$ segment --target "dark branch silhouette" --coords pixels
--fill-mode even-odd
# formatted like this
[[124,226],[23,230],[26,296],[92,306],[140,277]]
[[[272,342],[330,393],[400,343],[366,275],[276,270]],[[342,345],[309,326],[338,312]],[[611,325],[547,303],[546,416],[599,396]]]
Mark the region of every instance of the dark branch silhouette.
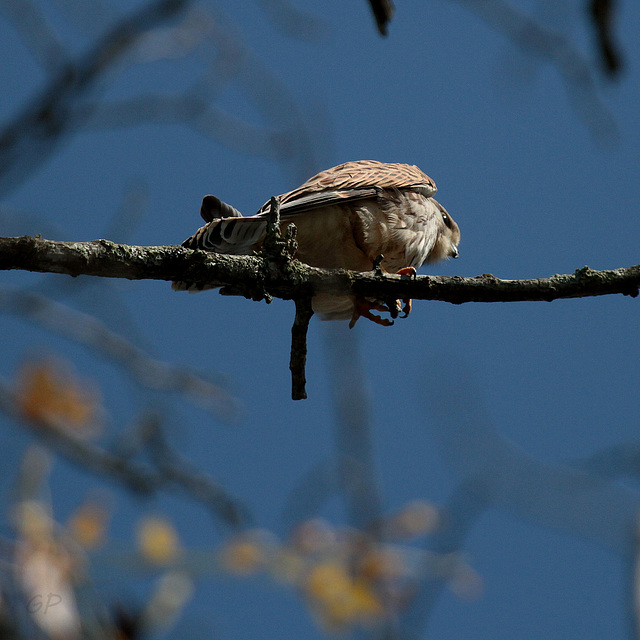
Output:
[[392,20],[395,10],[392,0],[369,0],[370,6],[375,18],[377,27],[381,35],[386,36],[388,24]]
[[615,38],[613,21],[614,21],[617,4],[616,0],[590,0],[589,9],[589,14],[596,32],[601,63],[606,74],[613,77],[621,72],[623,65],[623,61],[617,44]]

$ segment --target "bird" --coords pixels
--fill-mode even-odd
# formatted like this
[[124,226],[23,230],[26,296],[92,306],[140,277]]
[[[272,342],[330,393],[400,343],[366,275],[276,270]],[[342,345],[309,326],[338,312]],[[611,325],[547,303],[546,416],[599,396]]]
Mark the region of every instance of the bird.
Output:
[[[367,160],[347,162],[321,172],[307,180],[299,187],[280,196],[280,227],[282,231],[292,222],[297,228],[297,247],[294,258],[313,267],[362,271],[376,269],[384,272],[415,276],[415,270],[424,264],[457,257],[460,238],[459,227],[444,207],[433,197],[437,190],[435,182],[415,165]],[[206,195],[202,200],[201,215],[206,224],[182,243],[183,247],[233,255],[251,255],[260,250],[264,241],[271,202],[266,202],[254,216],[244,216],[235,208],[212,195]],[[325,294],[319,294],[312,298],[312,309],[325,320],[349,320],[352,328],[359,317],[365,317],[379,324],[389,326],[393,321],[371,312],[376,311],[389,311],[394,319],[400,310],[399,300],[392,305],[375,300]],[[210,287],[202,283],[173,282],[174,290],[199,291]],[[411,300],[404,300],[404,318],[411,309]]]

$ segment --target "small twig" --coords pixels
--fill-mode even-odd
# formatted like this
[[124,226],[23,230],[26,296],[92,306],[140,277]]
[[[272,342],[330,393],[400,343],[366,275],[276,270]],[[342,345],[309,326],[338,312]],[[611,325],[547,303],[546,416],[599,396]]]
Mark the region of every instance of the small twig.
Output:
[[285,249],[288,255],[292,258],[294,257],[296,253],[298,248],[297,237],[297,228],[295,224],[289,223],[286,228],[285,235],[284,234]]
[[286,263],[292,258],[288,250],[287,242],[283,237],[280,228],[280,198],[275,196],[271,198],[269,211],[266,217],[267,222],[266,233],[263,243],[262,248],[263,257],[278,264]]
[[290,368],[292,379],[292,400],[306,399],[307,397],[305,386],[306,382],[305,371],[307,351],[307,333],[310,320],[313,315],[313,311],[310,298],[295,298],[296,313],[291,332],[292,338],[290,360]]
[[279,197],[273,196],[270,200],[270,209],[267,218],[267,230],[266,232],[267,236],[266,240],[278,240],[282,238],[279,230],[280,216],[280,201]]
[[382,267],[381,269],[381,264],[384,258],[384,254],[380,254],[374,259],[373,264],[373,269],[372,269],[377,276],[382,276],[383,274]]

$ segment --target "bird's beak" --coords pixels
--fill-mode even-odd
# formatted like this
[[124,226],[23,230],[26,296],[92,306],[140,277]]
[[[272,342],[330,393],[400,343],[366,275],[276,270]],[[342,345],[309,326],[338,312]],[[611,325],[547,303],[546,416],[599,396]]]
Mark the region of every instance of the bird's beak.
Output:
[[453,259],[458,258],[459,254],[458,248],[454,245],[452,243],[450,253],[450,257],[455,258]]

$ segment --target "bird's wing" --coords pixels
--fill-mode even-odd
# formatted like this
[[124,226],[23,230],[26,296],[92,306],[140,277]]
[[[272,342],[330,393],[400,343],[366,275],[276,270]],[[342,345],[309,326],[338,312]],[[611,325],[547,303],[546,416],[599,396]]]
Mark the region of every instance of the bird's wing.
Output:
[[[363,188],[340,191],[324,191],[304,194],[299,197],[281,203],[280,211],[281,216],[285,217],[307,212],[316,209],[326,207],[331,207],[339,204],[377,197],[383,190],[373,187],[368,188]],[[269,213],[270,207],[270,202],[267,202],[256,215],[260,217],[264,217]]]
[[[417,167],[412,165],[393,163],[383,163],[376,161],[357,161],[346,163],[320,173],[311,178],[298,188],[280,196],[281,213],[288,216],[318,208],[375,197],[384,190],[412,190],[429,197],[433,196],[437,190],[435,182]],[[269,212],[270,201],[262,206],[257,215],[264,216]]]

